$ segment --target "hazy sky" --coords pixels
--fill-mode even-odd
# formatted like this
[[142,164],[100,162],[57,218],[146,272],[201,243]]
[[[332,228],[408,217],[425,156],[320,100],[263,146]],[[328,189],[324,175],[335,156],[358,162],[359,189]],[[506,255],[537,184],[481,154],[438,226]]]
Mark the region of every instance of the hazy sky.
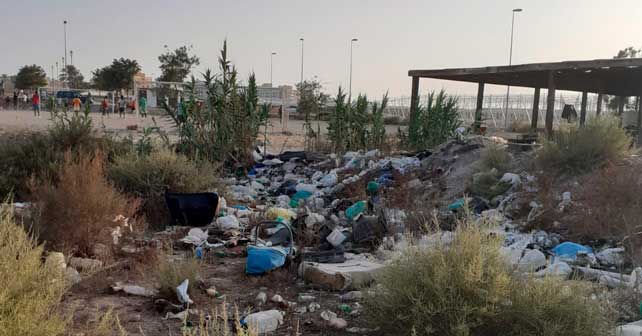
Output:
[[[517,14],[513,63],[609,58],[625,46],[642,46],[642,0],[448,0],[325,0],[319,1],[295,0],[179,0],[25,0],[17,1],[1,0],[0,25],[1,36],[0,73],[15,74],[20,66],[33,63],[43,66],[49,74],[52,65],[64,55],[62,20],[68,20],[67,47],[74,52],[74,63],[88,79],[92,70],[110,63],[116,56],[137,59],[147,75],[159,76],[158,57],[166,43],[171,48],[192,44],[202,63],[194,73],[215,67],[218,53],[224,39],[228,39],[229,54],[244,80],[252,70],[256,73],[259,83],[269,82],[269,54],[274,50],[274,84],[295,84],[300,78],[301,37],[305,38],[305,79],[317,75],[328,91],[334,92],[339,85],[348,86],[349,70],[350,38],[359,38],[354,48],[353,93],[362,92],[378,98],[388,89],[392,96],[408,95],[410,90],[409,69],[499,65],[508,63],[508,54],[512,8],[523,8],[524,12]],[[440,81],[422,80],[422,91],[444,88],[454,93],[474,93],[475,85]],[[491,92],[505,90],[500,87],[490,87]]]

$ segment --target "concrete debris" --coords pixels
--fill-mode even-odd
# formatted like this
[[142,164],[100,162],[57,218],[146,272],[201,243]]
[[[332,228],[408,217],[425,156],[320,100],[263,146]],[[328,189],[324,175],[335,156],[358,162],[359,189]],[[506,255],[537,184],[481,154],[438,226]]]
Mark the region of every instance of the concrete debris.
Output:
[[241,322],[242,324],[247,325],[254,330],[256,330],[260,334],[264,334],[273,332],[282,324],[285,313],[281,311],[277,310],[268,310],[250,314],[244,318]]
[[364,260],[350,260],[339,264],[330,264],[307,262],[302,262],[298,273],[304,280],[329,289],[340,291],[352,289],[358,289],[374,281],[375,275],[383,270],[385,265],[375,262]]
[[147,289],[141,286],[135,285],[131,285],[123,284],[117,281],[115,286],[112,286],[112,290],[116,292],[122,291],[128,294],[137,296],[150,297],[156,296],[159,293],[155,290]]

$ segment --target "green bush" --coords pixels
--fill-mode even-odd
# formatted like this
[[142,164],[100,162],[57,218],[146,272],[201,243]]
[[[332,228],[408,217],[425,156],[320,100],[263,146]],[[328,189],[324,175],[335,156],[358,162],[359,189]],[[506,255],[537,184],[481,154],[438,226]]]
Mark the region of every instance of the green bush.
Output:
[[156,149],[149,154],[141,156],[131,153],[115,157],[113,163],[108,170],[108,175],[115,185],[125,192],[141,199],[143,203],[141,209],[150,225],[155,228],[163,228],[170,220],[163,196],[165,191],[176,192],[202,192],[210,190],[217,184],[217,168],[208,162],[190,160],[187,156],[176,153],[168,149]]
[[50,137],[43,133],[33,132],[23,133],[5,134],[0,137],[0,197],[4,198],[9,197],[13,192],[18,200],[25,200],[29,194],[28,182],[32,176],[39,180],[44,177],[54,175],[58,167],[58,163],[62,159],[63,153],[59,151],[53,150],[49,141]]
[[619,125],[619,121],[614,118],[593,118],[583,127],[570,127],[561,129],[555,132],[551,141],[545,141],[537,156],[537,162],[540,167],[548,169],[553,169],[560,173],[583,173],[602,166],[608,162],[617,161],[625,157],[632,142],[631,137]]
[[476,224],[471,218],[459,223],[452,242],[439,244],[430,248],[410,247],[377,277],[378,284],[366,297],[364,304],[364,314],[371,327],[379,327],[379,333],[387,335],[478,335],[607,335],[611,330],[611,322],[602,310],[600,301],[591,299],[591,288],[573,281],[524,279],[513,276],[506,263],[505,257],[500,253],[501,239],[487,233],[484,225]]
[[38,246],[36,242],[27,234],[23,228],[15,223],[12,212],[6,204],[0,208],[0,277],[3,281],[0,290],[0,335],[63,335],[69,320],[58,313],[58,308],[63,295],[67,289],[67,285],[62,269],[51,263],[42,263],[43,246]]

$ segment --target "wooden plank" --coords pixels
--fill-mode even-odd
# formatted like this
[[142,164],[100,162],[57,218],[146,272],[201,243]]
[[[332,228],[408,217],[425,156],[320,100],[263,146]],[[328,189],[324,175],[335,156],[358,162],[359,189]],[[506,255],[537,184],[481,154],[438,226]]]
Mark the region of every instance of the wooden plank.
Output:
[[548,76],[548,81],[547,104],[547,108],[545,117],[545,121],[546,135],[551,140],[553,133],[554,108],[555,100],[555,94],[556,90],[555,83],[555,71],[549,71]]
[[538,121],[539,108],[540,96],[540,87],[536,88],[535,87],[533,102],[532,116],[531,123],[531,129],[535,131],[536,129],[537,131]]
[[419,77],[412,77],[411,97],[410,116],[410,120],[413,120],[413,116],[417,111],[419,104]]
[[585,91],[583,92],[582,93],[581,103],[580,112],[580,126],[584,126],[586,120],[587,108],[587,94],[589,94]]
[[602,93],[598,93],[597,100],[596,115],[599,116],[601,115],[602,108],[603,102],[603,95]]

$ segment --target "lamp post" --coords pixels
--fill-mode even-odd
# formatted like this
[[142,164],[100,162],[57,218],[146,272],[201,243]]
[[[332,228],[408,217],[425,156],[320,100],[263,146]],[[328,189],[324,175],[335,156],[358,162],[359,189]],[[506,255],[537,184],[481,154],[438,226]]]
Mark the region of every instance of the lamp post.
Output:
[[273,56],[277,54],[276,52],[271,52],[270,57],[270,85],[272,88],[273,84]]
[[[514,33],[515,15],[515,14],[524,11],[520,8],[516,8],[512,10],[511,34],[510,42],[509,61],[509,66],[512,65],[513,40]],[[508,129],[508,110],[510,90],[510,83],[509,81],[507,88],[506,100],[505,104],[504,123],[504,127]]]
[[301,71],[300,82],[302,86],[304,74],[304,38],[300,38],[301,44]]
[[[67,36],[66,32],[67,20],[65,20],[63,21],[64,37],[64,44],[65,60],[67,56]],[[63,64],[66,69],[67,64],[65,62],[64,64]]]
[[74,66],[73,65],[73,50],[71,50],[69,51],[70,55],[70,65]]
[[348,101],[352,100],[351,99],[352,79],[352,75],[353,55],[353,48],[354,42],[357,42],[358,40],[357,38],[353,38],[351,39],[350,52],[350,65],[349,84],[349,97]]

